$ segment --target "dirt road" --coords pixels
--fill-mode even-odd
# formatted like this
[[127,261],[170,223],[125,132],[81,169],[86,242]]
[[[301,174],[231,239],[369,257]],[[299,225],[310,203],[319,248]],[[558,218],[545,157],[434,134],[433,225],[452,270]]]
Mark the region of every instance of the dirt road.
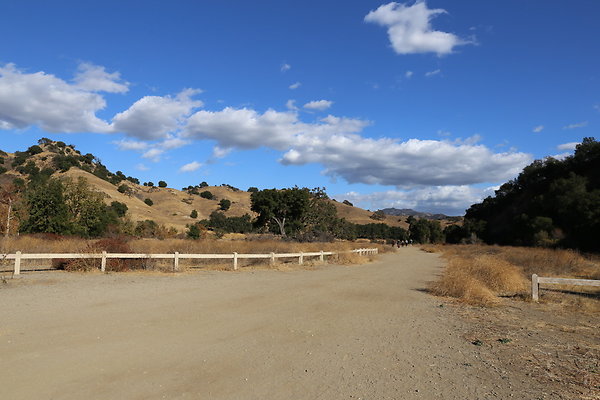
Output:
[[536,398],[524,391],[526,384],[489,368],[478,357],[474,346],[461,336],[462,322],[437,300],[421,290],[440,270],[442,262],[437,255],[405,247],[395,254],[380,255],[378,261],[362,266],[321,266],[314,270],[274,271],[204,272],[176,275],[35,273],[0,288],[0,399],[31,399],[383,399],[477,399]]

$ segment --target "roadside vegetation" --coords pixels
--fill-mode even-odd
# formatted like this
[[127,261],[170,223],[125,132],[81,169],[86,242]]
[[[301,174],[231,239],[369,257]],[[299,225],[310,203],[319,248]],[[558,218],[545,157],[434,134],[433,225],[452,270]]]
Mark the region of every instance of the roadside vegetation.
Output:
[[[440,252],[448,263],[440,279],[432,284],[431,291],[436,295],[453,297],[469,304],[486,306],[498,304],[505,298],[529,300],[531,295],[530,283],[532,273],[541,276],[588,279],[600,279],[600,260],[592,256],[585,256],[575,251],[505,246],[467,245],[457,245],[453,246],[426,246],[425,251]],[[542,289],[541,301],[559,302],[592,311],[600,311],[600,290],[597,288],[554,286]]]

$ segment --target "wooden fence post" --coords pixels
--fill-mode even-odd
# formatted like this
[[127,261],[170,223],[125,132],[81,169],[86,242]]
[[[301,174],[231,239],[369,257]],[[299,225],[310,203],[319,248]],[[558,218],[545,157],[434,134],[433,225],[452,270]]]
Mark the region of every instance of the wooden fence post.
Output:
[[532,277],[532,297],[533,301],[539,301],[539,283],[538,276],[537,274],[533,274]]
[[179,252],[174,252],[174,271],[178,271],[179,269]]
[[323,263],[324,261],[324,256],[323,252],[324,253],[322,249],[320,252],[320,262]]
[[101,272],[105,272],[106,271],[107,253],[106,251],[102,251],[101,269]]
[[14,268],[14,275],[20,275],[21,263],[21,251],[17,251],[16,254]]
[[304,253],[300,252],[299,261],[299,265],[302,265],[303,263],[303,254]]
[[271,252],[270,255],[270,264],[273,265],[275,264],[275,253]]
[[236,270],[238,269],[238,254],[239,253],[235,252],[233,254],[233,269]]

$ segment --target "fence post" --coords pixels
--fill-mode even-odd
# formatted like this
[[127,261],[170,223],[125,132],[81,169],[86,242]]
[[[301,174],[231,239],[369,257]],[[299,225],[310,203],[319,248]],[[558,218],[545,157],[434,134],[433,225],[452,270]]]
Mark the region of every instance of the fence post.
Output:
[[539,281],[538,276],[537,274],[533,274],[532,277],[532,297],[533,301],[539,301]]
[[273,265],[275,264],[275,253],[271,252],[270,255],[270,264]]
[[14,268],[14,275],[20,275],[21,263],[21,251],[17,251],[16,254]]
[[101,272],[105,272],[106,271],[107,253],[106,251],[102,251],[101,269]]
[[324,261],[324,256],[323,252],[324,253],[322,249],[320,252],[320,262],[323,263]]
[[174,252],[174,267],[173,265],[174,271],[178,271],[179,269],[179,252],[175,251],[177,252]]
[[235,252],[233,254],[233,269],[236,270],[238,269],[238,254],[239,253]]
[[299,261],[299,265],[302,265],[303,263],[303,259],[304,257],[302,252],[300,252]]

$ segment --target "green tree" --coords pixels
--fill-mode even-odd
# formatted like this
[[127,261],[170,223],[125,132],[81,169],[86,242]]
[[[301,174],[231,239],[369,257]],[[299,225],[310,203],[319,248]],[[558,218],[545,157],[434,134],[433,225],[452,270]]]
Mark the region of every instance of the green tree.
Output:
[[200,193],[200,197],[211,200],[214,199],[214,195],[209,191],[204,191]]
[[219,203],[220,209],[220,210],[225,211],[226,211],[230,208],[231,204],[231,201],[227,199],[221,199]]
[[167,183],[166,182],[161,180],[161,181],[158,182],[158,186],[161,188],[165,188],[167,187]]
[[150,198],[146,198],[144,201],[145,204],[149,206],[153,206],[154,203],[153,202]]
[[302,220],[309,206],[310,194],[308,189],[293,188],[280,190],[274,189],[267,189],[257,192],[251,193],[251,210],[259,214],[256,220],[257,227],[265,227],[273,231],[275,227],[272,223],[274,222],[279,229],[279,233],[284,237],[288,233],[297,232],[302,226]]
[[254,193],[259,191],[259,189],[255,187],[249,187],[247,190],[247,192]]
[[198,215],[197,209],[196,211],[195,209],[191,211],[190,216],[191,218],[195,219],[199,216]]
[[68,208],[65,202],[64,195],[64,187],[60,180],[54,178],[28,185],[25,194],[25,199],[27,207],[28,215],[19,228],[22,233],[45,233],[68,234],[71,230],[69,219]]

